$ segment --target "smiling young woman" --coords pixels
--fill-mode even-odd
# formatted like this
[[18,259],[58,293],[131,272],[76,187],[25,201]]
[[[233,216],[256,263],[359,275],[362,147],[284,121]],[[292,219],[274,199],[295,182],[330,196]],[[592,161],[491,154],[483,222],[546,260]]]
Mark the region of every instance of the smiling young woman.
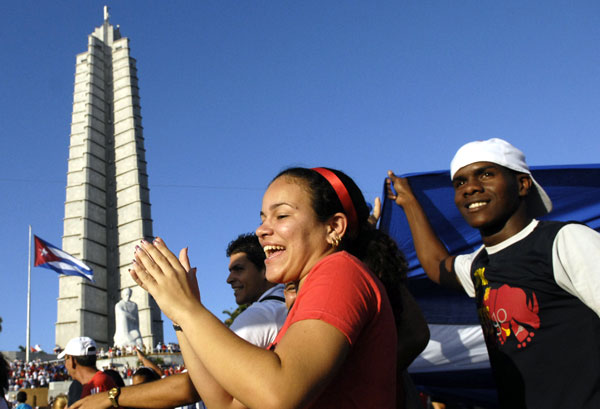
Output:
[[269,280],[282,283],[297,282],[298,292],[294,307],[274,343],[266,351],[239,339],[202,305],[187,259],[178,260],[160,239],[142,245],[136,252],[133,278],[150,292],[166,315],[184,329],[179,335],[185,361],[198,392],[208,407],[248,408],[362,408],[366,407],[395,408],[397,334],[392,309],[383,285],[361,260],[372,261],[378,275],[397,274],[405,268],[405,263],[395,245],[390,253],[389,241],[382,246],[376,243],[390,239],[368,223],[369,211],[362,194],[351,178],[339,171],[322,168],[311,169],[293,168],[283,172],[272,181],[264,195],[261,213],[261,223],[256,232],[267,256],[266,275]]

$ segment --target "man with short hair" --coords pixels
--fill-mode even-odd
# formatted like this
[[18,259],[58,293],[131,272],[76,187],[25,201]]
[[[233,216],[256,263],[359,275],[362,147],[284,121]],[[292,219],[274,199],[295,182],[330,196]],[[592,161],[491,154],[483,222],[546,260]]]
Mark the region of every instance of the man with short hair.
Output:
[[230,258],[229,269],[230,273],[226,281],[232,287],[237,305],[251,304],[231,324],[230,329],[238,335],[254,345],[265,348],[275,339],[287,316],[283,291],[283,285],[269,282],[265,276],[265,254],[255,234],[243,234],[228,244],[226,255]]
[[[239,314],[230,327],[237,335],[260,347],[265,348],[273,341],[284,322],[287,314],[282,284],[271,283],[265,279],[265,254],[255,234],[243,234],[228,244],[226,253],[230,260],[227,281],[233,289],[237,305],[250,304],[243,312]],[[125,407],[148,408],[161,408],[179,406],[195,402],[200,398],[188,374],[181,373],[145,384],[121,388],[117,403]],[[76,409],[111,408],[111,403],[105,394],[90,397],[74,404],[71,408]],[[187,260],[187,250],[182,253]],[[180,335],[180,328],[174,325]],[[187,366],[192,362],[184,362]],[[180,341],[181,346],[186,345]]]
[[81,398],[101,392],[107,391],[117,386],[112,378],[102,371],[97,370],[96,366],[97,350],[94,340],[88,337],[77,337],[70,340],[63,351],[58,355],[58,359],[65,359],[65,366],[69,375],[75,380],[82,384]]
[[472,254],[451,256],[434,232],[423,210],[411,190],[407,179],[396,177],[390,170],[387,181],[388,197],[404,208],[418,257],[429,278],[440,284],[461,289],[476,299],[479,316],[498,389],[500,403],[503,408],[600,408],[600,234],[582,224],[535,220],[552,210],[552,203],[543,189],[532,177],[522,152],[504,140],[494,139],[472,142],[460,148],[451,163],[451,176],[455,194],[455,203],[463,217],[470,226],[479,230],[484,245]]

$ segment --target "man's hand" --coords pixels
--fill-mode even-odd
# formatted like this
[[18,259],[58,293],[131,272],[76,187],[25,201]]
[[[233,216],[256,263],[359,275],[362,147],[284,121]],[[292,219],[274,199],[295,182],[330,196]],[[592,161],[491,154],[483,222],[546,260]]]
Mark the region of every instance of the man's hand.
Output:
[[408,179],[397,176],[390,170],[386,179],[386,197],[390,199],[403,208],[411,231],[416,252],[420,263],[430,279],[436,283],[440,283],[440,262],[444,261],[446,268],[450,271],[453,260],[445,246],[437,236],[430,223],[425,212],[415,196],[410,186]]
[[404,208],[408,204],[416,200],[408,181],[408,179],[396,176],[393,171],[389,170],[388,175],[385,182],[386,186],[386,192],[387,198],[395,201],[395,203]]

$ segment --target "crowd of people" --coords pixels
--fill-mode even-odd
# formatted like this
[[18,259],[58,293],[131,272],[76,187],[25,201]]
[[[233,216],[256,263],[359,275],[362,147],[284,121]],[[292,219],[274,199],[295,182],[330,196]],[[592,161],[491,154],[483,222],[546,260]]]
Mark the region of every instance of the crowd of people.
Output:
[[[8,362],[8,391],[16,391],[29,388],[48,387],[50,382],[57,382],[69,380],[70,378],[66,369],[63,361],[43,361],[40,359],[33,360],[27,363],[22,360],[16,359]],[[122,378],[126,380],[131,378],[138,368],[144,367],[141,363],[138,367],[131,367],[129,364],[119,365],[112,364],[107,367],[101,369],[109,369],[117,371]],[[186,369],[184,365],[173,363],[161,363],[160,366],[164,375],[171,375],[183,372]],[[161,353],[178,353],[178,346],[171,344],[170,350],[161,350]],[[137,351],[133,350],[127,353],[119,354],[115,354],[114,357],[123,356],[135,356]],[[99,359],[112,357],[109,353],[98,354]],[[152,353],[159,353],[157,350]]]
[[[17,397],[26,399],[26,389],[49,387],[50,382],[70,381],[73,379],[65,366],[65,362],[61,360],[45,361],[38,359],[26,363],[22,360],[17,359],[10,361],[6,361],[6,384],[4,388],[6,393],[18,391]],[[137,366],[131,366],[127,363],[117,365],[112,362],[100,369],[115,378],[120,385],[143,383],[138,379],[142,378],[146,381],[153,380],[185,372],[185,365],[174,363],[154,363],[140,351],[133,349],[129,354],[133,356],[137,355],[138,361]],[[97,358],[108,358],[107,354],[98,354]],[[177,353],[177,345],[172,345],[172,351]],[[162,351],[160,353],[168,353]]]
[[[136,355],[138,348],[134,345],[128,345],[120,347],[109,347],[106,351],[104,348],[100,348],[98,355],[99,359]],[[180,346],[176,343],[163,343],[159,341],[154,349],[150,347],[142,349],[145,354],[165,354],[180,353]],[[60,349],[57,353],[61,353]]]
[[[140,369],[147,368],[147,366],[141,364],[136,367],[133,367],[128,364],[117,366],[113,364],[106,367],[100,368],[104,371],[108,371],[108,370],[117,372],[122,379],[127,383]],[[177,374],[181,373],[185,371],[185,365],[181,364],[169,363],[171,364],[157,364],[158,367],[160,367],[160,371],[162,376],[168,376]]]
[[[161,379],[144,378],[136,385],[125,387],[107,373],[96,369],[97,350],[94,341],[85,337],[72,339],[60,355],[70,376],[82,385],[70,398],[82,399],[69,406],[75,409],[122,407],[174,407],[201,401],[207,408],[416,408],[406,368],[427,345],[429,337],[427,323],[404,283],[408,265],[393,239],[376,227],[377,213],[372,216],[360,190],[350,177],[339,170],[324,168],[290,168],[279,173],[270,183],[264,195],[260,212],[261,222],[255,233],[238,236],[227,248],[230,274],[227,278],[238,304],[251,304],[228,328],[205,307],[186,248],[175,255],[160,236],[151,242],[144,240],[136,247],[130,274],[137,284],[152,295],[165,315],[172,319],[187,371]],[[409,180],[388,172],[386,196],[404,209],[420,263],[432,281],[461,291],[475,299],[502,408],[600,408],[600,263],[600,234],[582,224],[537,220],[552,210],[552,201],[533,177],[521,151],[502,139],[469,142],[458,150],[450,165],[455,203],[466,222],[480,233],[483,246],[472,254],[452,255],[438,238],[426,214],[410,188]]]
[[39,359],[31,361],[27,363],[22,360],[16,359],[9,362],[8,383],[8,391],[16,391],[21,389],[41,387],[47,387],[50,382],[63,381],[69,378],[63,362],[44,362]]

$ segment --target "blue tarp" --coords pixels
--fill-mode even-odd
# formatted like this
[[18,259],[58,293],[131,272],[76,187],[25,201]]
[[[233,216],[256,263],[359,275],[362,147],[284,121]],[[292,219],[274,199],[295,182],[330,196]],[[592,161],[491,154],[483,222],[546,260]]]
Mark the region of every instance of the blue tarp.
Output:
[[[432,330],[432,340],[423,355],[408,369],[419,388],[431,394],[446,397],[456,397],[460,400],[488,407],[496,407],[496,400],[489,365],[478,326],[475,303],[464,294],[443,288],[429,281],[417,259],[409,227],[403,210],[392,201],[384,198],[380,228],[392,236],[405,254],[409,263],[409,288],[419,303]],[[600,164],[531,167],[535,179],[545,190],[553,202],[553,211],[541,219],[582,222],[600,232]],[[448,170],[402,175],[408,178],[412,189],[425,211],[434,229],[451,254],[468,253],[481,246],[481,239],[478,231],[467,225],[454,204],[454,194]]]

